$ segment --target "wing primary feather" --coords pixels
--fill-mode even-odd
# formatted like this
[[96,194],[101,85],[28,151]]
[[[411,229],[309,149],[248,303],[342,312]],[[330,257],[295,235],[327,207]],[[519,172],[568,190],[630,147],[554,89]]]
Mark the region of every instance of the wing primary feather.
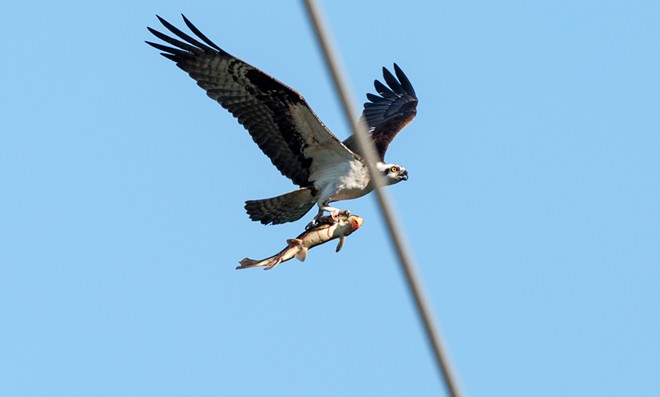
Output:
[[158,43],[154,43],[149,41],[145,41],[146,43],[155,48],[159,50],[163,51],[168,54],[166,55],[178,56],[180,57],[185,55],[189,53],[188,52],[175,48],[163,45]]
[[177,63],[179,62],[180,58],[179,56],[167,53],[161,53],[161,55],[168,59],[169,59]]
[[397,97],[395,93],[388,88],[382,83],[378,80],[374,80],[374,86],[376,89],[383,97],[388,98],[393,98]]
[[201,42],[185,33],[164,19],[157,15],[157,17],[161,23],[169,30],[180,38],[191,44],[200,48],[206,51],[212,51],[212,48],[202,43]]
[[[385,101],[387,100],[383,98],[374,94],[368,93],[366,95],[368,100],[374,103],[376,103]],[[368,105],[373,105],[371,104],[370,104]],[[366,103],[365,105],[367,105]]]
[[400,95],[406,94],[403,88],[389,70],[383,67],[383,76],[387,84],[390,88],[393,91]]
[[216,50],[222,53],[224,53],[224,51],[200,31],[190,20],[184,16],[186,15],[181,14],[182,17],[185,23],[188,27],[193,33],[207,44],[212,47]]
[[179,40],[175,39],[152,28],[148,27],[147,29],[153,34],[160,39],[174,46],[179,47],[193,53],[198,54],[204,53],[200,49],[192,45]]
[[401,85],[404,89],[404,91],[413,96],[413,97],[417,97],[414,89],[410,81],[405,74],[395,62],[394,64],[394,69],[397,77]]

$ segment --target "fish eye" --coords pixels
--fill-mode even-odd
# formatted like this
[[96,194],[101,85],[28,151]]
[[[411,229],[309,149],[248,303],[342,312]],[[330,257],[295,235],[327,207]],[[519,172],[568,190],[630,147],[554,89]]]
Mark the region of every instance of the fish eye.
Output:
[[393,174],[394,173],[398,171],[397,167],[398,168],[399,167],[393,166],[390,169],[390,170]]

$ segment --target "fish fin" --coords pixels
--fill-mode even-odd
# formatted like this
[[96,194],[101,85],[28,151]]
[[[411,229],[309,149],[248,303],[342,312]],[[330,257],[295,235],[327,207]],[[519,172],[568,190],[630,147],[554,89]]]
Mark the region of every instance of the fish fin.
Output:
[[287,239],[287,244],[291,247],[297,246],[302,247],[303,243],[304,242],[300,239],[296,238],[294,239]]
[[344,237],[343,235],[339,237],[339,241],[337,246],[336,248],[336,252],[339,252],[343,246],[345,239],[345,235]]
[[303,261],[306,259],[308,248],[305,247],[301,245],[300,250],[296,253],[295,258],[299,260],[299,261]]
[[[281,257],[282,256],[278,256],[275,258],[269,258],[271,259],[269,264],[267,264],[264,268],[264,270],[270,270],[282,262]],[[276,260],[271,260],[274,259]]]

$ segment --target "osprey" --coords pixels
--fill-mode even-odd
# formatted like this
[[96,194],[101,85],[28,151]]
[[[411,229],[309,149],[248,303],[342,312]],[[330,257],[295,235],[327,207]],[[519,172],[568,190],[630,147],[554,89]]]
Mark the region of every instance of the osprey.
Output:
[[[184,21],[196,38],[190,36],[158,16],[158,19],[176,38],[148,27],[150,33],[172,46],[146,41],[161,52],[163,56],[175,62],[178,67],[187,72],[208,95],[231,113],[247,130],[254,141],[280,172],[300,188],[273,198],[246,201],[245,208],[251,220],[267,224],[280,224],[298,220],[317,203],[318,209],[315,221],[327,211],[336,218],[340,211],[329,206],[330,202],[358,198],[374,190],[365,161],[358,148],[354,135],[342,142],[332,134],[314,113],[300,94],[271,76],[227,53],[210,40],[183,15]],[[387,86],[377,80],[373,83],[379,95],[368,94],[362,115],[379,155],[377,170],[383,174],[388,185],[408,179],[408,171],[400,165],[385,163],[384,158],[387,148],[398,132],[414,118],[418,101],[411,83],[398,66],[394,64],[395,76],[384,67],[383,74]]]

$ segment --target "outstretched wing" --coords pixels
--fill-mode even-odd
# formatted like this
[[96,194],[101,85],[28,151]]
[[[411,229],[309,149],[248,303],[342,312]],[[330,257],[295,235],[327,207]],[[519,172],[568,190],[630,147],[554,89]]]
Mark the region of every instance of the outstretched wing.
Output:
[[159,22],[178,38],[171,37],[149,27],[150,32],[171,46],[146,41],[148,44],[162,51],[162,55],[176,63],[178,67],[187,72],[209,96],[230,112],[248,131],[255,142],[282,174],[301,187],[312,186],[310,176],[320,169],[355,159],[357,155],[344,146],[324,125],[313,112],[299,93],[265,73],[222,50],[197,29],[184,15],[184,22],[197,38],[191,37],[160,17]]
[[[383,75],[387,86],[375,79],[374,85],[379,95],[368,93],[367,97],[369,101],[365,103],[362,117],[366,122],[380,158],[382,162],[389,145],[394,138],[406,125],[412,121],[416,114],[416,109],[418,102],[414,89],[407,77],[398,66],[394,63],[395,78],[390,71],[383,67]],[[352,136],[344,143],[351,148],[355,147]]]

